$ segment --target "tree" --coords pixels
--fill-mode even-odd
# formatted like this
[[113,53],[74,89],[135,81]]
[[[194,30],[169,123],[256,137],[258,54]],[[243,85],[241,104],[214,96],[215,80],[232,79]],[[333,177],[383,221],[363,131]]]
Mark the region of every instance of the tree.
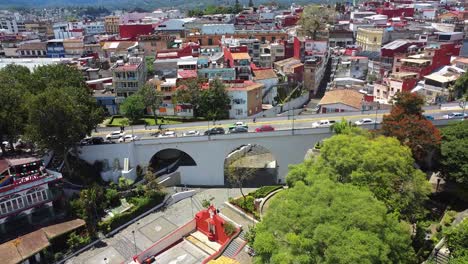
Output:
[[238,13],[242,11],[242,6],[239,1],[240,0],[236,0],[235,3],[233,10],[233,13]]
[[199,111],[198,111],[200,104],[201,91],[200,87],[202,80],[203,79],[197,78],[199,79],[191,79],[186,81],[181,84],[175,93],[174,98],[175,102],[180,103],[187,103],[191,104],[193,108],[193,112],[195,117],[198,116]]
[[96,229],[98,218],[107,205],[106,198],[104,190],[100,185],[94,184],[90,188],[81,190],[78,199],[72,200],[71,205],[76,215],[86,221],[88,229],[89,234],[93,236],[96,234]]
[[199,109],[200,115],[209,119],[214,120],[219,120],[228,117],[228,108],[230,101],[230,99],[225,86],[221,80],[216,79],[209,83],[209,88],[201,92],[200,98]]
[[154,117],[155,122],[156,126],[158,123],[157,110],[158,112],[160,106],[162,102],[163,94],[155,89],[156,88],[148,84],[145,84],[138,92],[138,93],[143,99],[143,100],[145,107],[151,109],[152,112]]
[[456,80],[455,84],[451,87],[450,88],[451,93],[452,93],[454,98],[460,98],[464,96],[468,96],[467,90],[468,88],[468,72],[466,72]]
[[76,87],[87,88],[85,81],[82,74],[77,69],[67,65],[63,64],[58,64],[54,65],[50,65],[42,66],[37,67],[31,75],[31,79],[30,88],[31,92],[35,94],[39,93],[43,91],[48,87],[53,87],[57,88],[64,87]]
[[317,40],[317,33],[321,30],[326,29],[326,24],[334,18],[334,14],[333,10],[317,5],[309,5],[304,8],[299,21],[299,24],[305,36],[312,37],[313,40]]
[[246,155],[245,154],[226,162],[229,162],[226,169],[225,174],[229,183],[233,185],[238,187],[243,197],[244,202],[246,200],[246,196],[243,191],[243,184],[248,180],[255,176],[256,170],[255,168],[244,167],[240,164],[239,163],[242,159],[246,157]]
[[346,134],[341,134],[325,140],[319,156],[313,161],[307,162],[294,168],[287,177],[288,184],[294,183],[299,180],[304,181],[308,184],[313,184],[317,176],[327,176],[337,182],[346,183],[369,188],[376,198],[384,203],[390,211],[399,215],[404,219],[413,222],[425,214],[423,205],[430,192],[430,186],[425,177],[424,173],[414,168],[411,152],[408,148],[401,145],[396,139],[380,136],[374,139],[362,135]]
[[457,122],[442,129],[441,157],[440,161],[442,172],[445,178],[451,181],[463,184],[463,185],[468,186],[468,121],[466,120],[461,122]]
[[[31,78],[29,69],[27,67],[11,64],[10,64],[0,70],[0,142],[7,140],[10,144],[11,149],[14,150],[14,146],[13,144],[24,132],[27,121],[27,114],[28,108],[26,102],[30,95],[28,91]],[[0,145],[3,155],[6,151],[5,146],[1,143]]]
[[145,182],[146,180],[145,191],[147,195],[147,196],[151,196],[152,193],[157,192],[161,190],[161,185],[159,185],[158,181],[158,177],[155,173],[153,169],[150,167],[149,166],[144,177]]
[[466,218],[454,226],[450,227],[449,229],[444,232],[448,247],[451,253],[452,257],[468,260],[468,218]]
[[26,131],[26,136],[35,142],[39,148],[44,149],[52,150],[58,155],[65,159],[65,169],[68,173],[69,167],[67,157],[68,151],[74,147],[81,139],[90,134],[93,129],[103,120],[103,110],[97,106],[94,100],[87,89],[82,87],[48,87],[28,101],[29,116]]
[[410,148],[417,163],[422,166],[428,166],[430,160],[433,154],[439,150],[441,139],[440,131],[429,121],[422,115],[422,107],[424,103],[424,99],[419,95],[407,92],[397,93],[393,100],[394,100],[394,105],[389,115],[384,116],[381,130],[383,135],[396,137],[400,142]]
[[147,76],[153,76],[155,74],[154,69],[154,60],[155,60],[153,56],[146,56],[145,59],[145,64],[147,72]]
[[248,5],[250,7],[254,7],[254,5],[253,0],[249,0]]
[[131,123],[135,123],[140,119],[142,118],[144,114],[145,106],[144,98],[139,94],[135,94],[126,98],[122,104],[120,105],[120,109],[123,115],[129,119]]
[[387,214],[387,210],[384,204],[376,199],[372,193],[367,190],[352,185],[332,182],[328,177],[319,176],[310,187],[299,181],[294,187],[279,193],[273,200],[262,221],[256,226],[253,246],[256,252],[255,263],[401,263],[415,263],[414,251],[410,246],[410,236],[409,227],[401,223],[391,214]]
[[368,132],[359,128],[355,125],[350,122],[346,121],[344,118],[339,122],[337,122],[333,124],[330,128],[335,134],[361,134],[363,135],[367,133]]

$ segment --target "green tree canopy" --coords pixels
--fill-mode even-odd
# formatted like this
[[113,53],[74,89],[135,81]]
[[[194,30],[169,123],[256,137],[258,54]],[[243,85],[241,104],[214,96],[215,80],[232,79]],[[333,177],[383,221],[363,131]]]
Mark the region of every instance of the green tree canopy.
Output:
[[140,94],[135,94],[126,98],[122,104],[120,105],[120,109],[123,115],[129,119],[133,124],[143,117],[145,108],[145,104],[144,99]]
[[294,181],[301,180],[312,185],[316,177],[322,175],[330,177],[336,182],[347,183],[363,187],[368,187],[380,201],[384,202],[389,211],[401,214],[402,218],[413,222],[424,214],[423,204],[431,190],[423,172],[413,167],[414,161],[408,148],[403,146],[394,138],[380,136],[373,139],[366,136],[349,134],[341,134],[325,140],[319,156],[315,161],[306,163],[293,168],[287,178],[288,184],[294,184]]
[[204,117],[214,120],[219,120],[228,117],[228,108],[230,101],[230,99],[225,86],[221,80],[216,79],[209,83],[209,88],[201,92],[199,104],[199,114]]
[[468,96],[467,90],[468,88],[468,72],[465,73],[457,79],[455,83],[450,89],[452,92],[454,97],[456,98],[460,98],[464,96]]
[[410,234],[408,226],[401,223],[392,215],[387,213],[385,205],[376,199],[372,193],[364,189],[352,185],[333,182],[328,177],[318,176],[312,185],[307,186],[300,181],[293,187],[280,193],[274,198],[263,220],[256,227],[256,235],[253,245],[256,252],[255,263],[331,263],[335,264],[346,263],[414,263],[414,252],[410,245]]
[[38,93],[45,90],[48,87],[79,87],[86,88],[85,81],[82,74],[77,69],[67,65],[63,64],[52,65],[40,66],[35,69],[31,76],[32,78],[31,85],[30,89],[32,93]]
[[[448,247],[451,253],[451,256],[456,258],[463,259],[466,261],[468,260],[468,218],[465,218],[463,221],[445,231],[445,235]],[[467,262],[462,262],[465,263]]]
[[334,10],[318,5],[309,5],[304,8],[299,21],[299,25],[300,25],[304,35],[310,37],[315,40],[317,40],[317,33],[321,30],[326,29],[326,24],[334,19]]
[[40,148],[52,150],[66,158],[66,153],[80,140],[90,133],[103,119],[103,110],[98,107],[86,88],[78,87],[50,87],[33,97],[29,102],[28,106],[29,112],[29,120],[26,130],[27,136],[35,142]]
[[138,94],[142,97],[145,107],[151,109],[152,112],[154,116],[155,124],[158,124],[157,116],[157,112],[162,103],[163,95],[162,93],[156,90],[154,86],[147,84],[145,84],[138,92]]
[[[14,143],[24,131],[26,125],[28,108],[26,102],[28,97],[27,85],[29,84],[30,74],[28,68],[16,65],[9,65],[0,70],[0,143],[4,140],[9,141],[12,147]],[[2,153],[5,153],[4,145],[0,144],[2,149]]]
[[466,120],[461,122],[457,122],[442,129],[441,157],[440,161],[443,174],[446,179],[463,184],[468,187],[468,121]]

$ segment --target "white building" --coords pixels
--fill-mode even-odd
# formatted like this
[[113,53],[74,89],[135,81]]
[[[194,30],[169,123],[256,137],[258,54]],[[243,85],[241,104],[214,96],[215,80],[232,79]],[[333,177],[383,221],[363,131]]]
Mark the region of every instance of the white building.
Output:
[[201,33],[204,34],[211,35],[216,34],[221,35],[230,34],[234,34],[235,32],[235,28],[233,24],[203,24],[201,28]]
[[84,30],[86,35],[96,35],[103,34],[107,31],[105,31],[105,26],[103,22],[101,22],[97,21],[99,22],[94,22],[88,23],[84,25]]
[[0,17],[0,29],[2,29],[9,33],[17,34],[17,33],[21,32],[25,32],[26,30],[25,26],[23,21],[19,20],[14,17],[2,16],[4,17]]

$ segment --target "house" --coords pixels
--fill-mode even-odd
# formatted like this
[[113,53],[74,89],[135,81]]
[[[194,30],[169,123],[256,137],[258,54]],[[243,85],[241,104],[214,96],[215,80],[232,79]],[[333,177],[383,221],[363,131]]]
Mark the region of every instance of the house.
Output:
[[449,94],[449,89],[461,75],[465,73],[465,71],[461,69],[451,66],[446,66],[438,71],[430,74],[424,77],[424,85],[422,86],[420,85],[412,90],[422,95],[423,95],[428,103],[436,103],[447,102]]
[[247,51],[249,55],[251,58],[251,60],[254,64],[259,65],[260,63],[260,41],[257,39],[237,39],[230,37],[232,38],[225,38],[224,35],[221,41],[221,45],[228,48],[233,47],[245,46],[247,47]]
[[349,89],[341,89],[335,90],[327,91],[323,97],[318,104],[319,109],[319,113],[344,112],[361,111],[364,98],[363,94],[357,91]]
[[138,43],[140,50],[144,51],[144,56],[151,56],[155,57],[156,55],[159,51],[166,50],[171,43],[173,43],[176,38],[176,37],[171,35],[165,34],[153,34],[149,35],[140,35],[138,38]]
[[356,40],[356,44],[362,48],[362,50],[367,51],[380,51],[382,45],[388,41],[388,34],[386,30],[382,28],[359,28],[357,32]]
[[19,45],[19,46],[16,52],[17,52],[18,57],[46,57],[47,53],[47,43],[45,42],[28,42],[30,43],[26,43]]
[[391,74],[388,78],[383,79],[382,83],[374,83],[373,94],[375,100],[380,102],[384,104],[388,104],[396,93],[401,92],[409,92],[415,87],[418,82],[418,77],[417,73],[407,72],[403,72],[399,73],[395,73]]
[[64,39],[63,42],[66,57],[80,57],[83,55],[84,51],[84,44],[82,36],[81,38],[74,38]]
[[219,65],[220,64],[209,63],[206,67],[200,68],[197,71],[198,77],[203,78],[205,78],[209,80],[213,79],[218,78],[224,81],[235,80],[236,78],[236,73],[235,68],[230,68],[224,67],[224,65],[223,64]]
[[135,40],[141,35],[148,35],[152,33],[153,31],[153,25],[151,24],[146,24],[137,23],[133,24],[123,24],[119,25],[119,34],[121,38],[126,39]]
[[132,41],[105,41],[101,43],[102,47],[102,52],[104,53],[104,57],[108,58],[112,56],[127,56],[132,49],[136,49],[138,46],[138,42]]
[[251,65],[250,67],[251,58],[247,50],[247,46],[241,46],[239,47],[234,47],[224,48],[224,56],[225,64],[229,67],[235,68],[236,72],[236,79],[243,80],[251,80]]
[[119,32],[119,25],[121,21],[121,20],[120,16],[107,16],[104,18],[104,22],[105,32],[108,34],[118,34]]
[[145,84],[146,80],[146,68],[145,63],[142,58],[136,57],[130,57],[128,62],[126,64],[121,60],[117,61],[111,68],[112,76],[112,80],[115,91],[117,95],[118,103],[119,103],[125,98],[135,93]]
[[281,60],[274,63],[274,69],[278,71],[281,75],[285,76],[288,78],[288,82],[301,82],[303,81],[304,69],[304,65],[300,60],[293,57],[287,59]]
[[262,93],[262,102],[268,104],[273,104],[277,102],[275,102],[275,98],[277,95],[277,86],[279,81],[278,77],[276,73],[273,69],[269,68],[267,69],[254,69],[253,72],[253,81],[258,83],[262,83],[264,86]]
[[453,64],[458,68],[462,69],[466,71],[468,71],[468,58],[463,57],[459,57],[453,61],[452,64]]
[[262,91],[264,87],[264,84],[251,81],[232,81],[232,82],[226,82],[228,94],[231,99],[231,102],[229,112],[229,118],[238,119],[242,118],[246,118],[249,116],[254,115],[262,111]]
[[18,226],[26,226],[44,220],[36,214],[39,210],[48,212],[50,217],[54,217],[54,210],[53,203],[59,196],[55,190],[54,183],[62,179],[61,173],[46,169],[42,160],[31,156],[21,156],[17,157],[0,159],[0,233],[6,233],[9,229],[9,223],[14,222]]
[[65,56],[64,42],[63,39],[53,39],[55,40],[51,40],[47,41],[47,57],[50,58],[64,58]]

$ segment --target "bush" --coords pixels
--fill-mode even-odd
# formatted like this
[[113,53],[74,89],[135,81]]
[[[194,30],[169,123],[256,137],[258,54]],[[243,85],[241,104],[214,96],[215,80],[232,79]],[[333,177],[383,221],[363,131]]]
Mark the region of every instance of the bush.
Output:
[[110,188],[108,189],[106,189],[105,194],[107,202],[111,207],[115,207],[120,205],[120,199],[118,191],[114,189]]
[[164,200],[165,193],[159,192],[153,192],[151,196],[135,197],[131,197],[130,201],[134,206],[129,210],[120,214],[116,215],[113,217],[105,221],[103,221],[98,224],[98,228],[104,232],[109,232],[114,229],[129,221],[139,215],[145,212],[159,204]]
[[77,235],[76,232],[71,232],[67,240],[67,245],[73,250],[74,250],[82,246],[90,243],[91,241],[91,239],[88,234],[83,234]]
[[227,236],[230,237],[236,232],[236,228],[231,222],[227,221],[224,224],[224,231]]
[[233,201],[233,203],[245,211],[251,214],[254,214],[255,208],[254,202],[255,198],[252,196],[248,195],[245,199],[242,197]]
[[211,203],[210,200],[204,199],[203,198],[202,202],[201,202],[203,207],[206,208],[210,207]]
[[265,197],[272,192],[282,188],[282,186],[264,186],[260,188],[253,192],[252,192],[248,194],[252,196],[255,198],[263,198]]

